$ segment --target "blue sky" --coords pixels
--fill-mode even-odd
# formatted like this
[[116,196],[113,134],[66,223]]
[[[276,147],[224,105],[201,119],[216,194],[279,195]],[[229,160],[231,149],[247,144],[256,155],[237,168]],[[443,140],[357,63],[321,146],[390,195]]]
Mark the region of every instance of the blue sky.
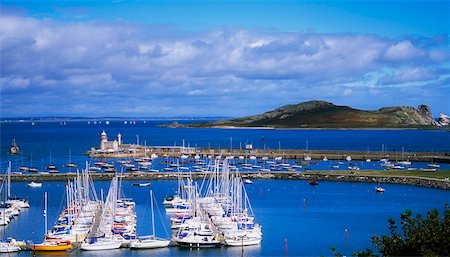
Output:
[[0,31],[1,69],[1,117],[34,116],[238,116],[257,114],[283,105],[318,99],[368,110],[389,106],[428,104],[436,116],[439,112],[450,113],[450,55],[448,37],[450,20],[449,1],[334,1],[1,1]]

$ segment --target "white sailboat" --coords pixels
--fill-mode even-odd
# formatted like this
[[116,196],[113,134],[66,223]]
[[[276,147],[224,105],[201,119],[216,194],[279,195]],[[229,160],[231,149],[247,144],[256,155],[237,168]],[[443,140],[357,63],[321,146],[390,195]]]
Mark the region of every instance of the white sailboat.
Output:
[[114,219],[117,200],[118,190],[118,179],[116,175],[112,181],[109,190],[101,215],[97,231],[94,231],[97,236],[95,237],[91,237],[88,242],[81,243],[80,250],[91,251],[95,251],[108,250],[119,249],[123,242],[123,238],[115,237],[112,232],[114,224]]
[[152,190],[150,190],[151,206],[152,220],[151,218],[152,226],[152,235],[139,237],[137,240],[130,243],[130,248],[133,249],[149,249],[166,247],[170,244],[170,240],[168,240],[156,237],[155,234],[154,212],[153,203],[153,195]]
[[306,154],[304,158],[305,161],[311,161],[311,157],[309,156],[308,147],[308,139],[306,142]]
[[6,187],[7,198],[5,202],[5,203],[10,204],[19,208],[29,208],[30,206],[28,202],[28,200],[15,197],[11,197],[11,162],[10,160],[7,172],[7,185],[6,183],[7,189]]

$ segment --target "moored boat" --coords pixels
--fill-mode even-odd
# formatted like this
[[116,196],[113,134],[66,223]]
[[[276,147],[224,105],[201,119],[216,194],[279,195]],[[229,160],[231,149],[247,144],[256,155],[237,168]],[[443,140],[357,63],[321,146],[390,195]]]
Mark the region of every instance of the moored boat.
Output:
[[230,246],[249,246],[256,245],[260,244],[260,243],[262,239],[261,237],[257,237],[239,236],[235,236],[237,237],[230,238],[226,238],[225,241],[225,245]]
[[170,243],[170,240],[167,240],[155,237],[147,237],[143,236],[145,237],[140,237],[139,240],[134,241],[130,243],[130,248],[133,249],[148,249],[159,248],[168,247]]
[[42,187],[42,183],[31,182],[26,185],[29,187],[35,188]]
[[133,186],[146,187],[150,186],[150,182],[146,182],[148,183],[133,183]]
[[9,150],[9,154],[14,155],[20,154],[18,153],[20,152],[19,148],[16,143],[15,139],[13,139],[12,143]]
[[33,244],[29,245],[29,248],[33,251],[66,251],[72,248],[72,246],[70,242],[69,241],[51,242],[45,242],[38,244]]
[[110,250],[118,249],[121,247],[122,243],[122,241],[110,240],[105,240],[98,240],[92,243],[82,243],[80,247],[81,250],[90,251]]
[[251,179],[245,179],[243,180],[244,184],[253,184],[253,183]]
[[375,191],[381,193],[385,192],[385,189],[382,187],[381,186],[377,186],[376,188],[375,186]]
[[313,179],[309,181],[309,184],[313,186],[315,186],[319,184],[315,179]]

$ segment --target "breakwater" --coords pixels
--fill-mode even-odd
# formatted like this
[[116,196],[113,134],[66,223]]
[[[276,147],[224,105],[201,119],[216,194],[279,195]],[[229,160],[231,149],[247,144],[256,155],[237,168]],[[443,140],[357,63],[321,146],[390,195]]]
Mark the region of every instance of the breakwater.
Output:
[[[298,180],[304,180],[331,181],[375,183],[385,183],[402,184],[441,189],[450,190],[450,182],[449,178],[440,179],[436,178],[428,178],[417,176],[383,175],[346,173],[330,171],[323,171],[319,172],[240,172],[244,178],[261,179],[275,179]],[[65,181],[77,175],[73,173],[59,174],[15,174],[11,176],[12,181]],[[133,173],[125,173],[121,175],[124,180],[176,180],[179,173],[175,172],[147,173],[138,172]],[[114,173],[102,173],[96,174],[94,173],[90,175],[94,180],[112,180]],[[209,172],[202,173],[191,173],[194,179],[203,179]]]
[[199,158],[210,158],[219,156],[224,158],[232,156],[236,157],[241,156],[248,158],[251,156],[258,158],[264,158],[273,159],[277,158],[290,159],[304,159],[307,155],[313,160],[321,160],[325,158],[329,160],[345,160],[348,156],[353,160],[365,160],[370,159],[374,161],[378,161],[385,158],[392,160],[408,160],[416,162],[428,162],[432,161],[446,163],[450,163],[450,153],[444,152],[425,152],[399,151],[372,151],[332,150],[281,149],[258,149],[224,148],[200,148],[184,147],[162,146],[153,146],[155,147],[136,145],[123,145],[119,151],[106,151],[102,152],[91,150],[85,153],[91,158],[132,158],[148,156],[163,156],[171,158],[178,158],[182,156],[190,158],[198,157]]

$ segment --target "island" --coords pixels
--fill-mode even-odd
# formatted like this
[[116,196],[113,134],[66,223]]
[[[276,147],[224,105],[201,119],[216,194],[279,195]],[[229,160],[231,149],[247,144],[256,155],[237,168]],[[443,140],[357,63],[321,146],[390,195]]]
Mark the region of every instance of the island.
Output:
[[[360,110],[347,106],[340,106],[329,102],[314,100],[297,104],[286,105],[271,111],[266,112],[262,114],[232,119],[209,122],[201,122],[184,125],[184,127],[211,127],[222,128],[245,127],[272,128],[327,128],[331,129],[348,128],[378,128],[431,129],[439,127],[440,123],[436,122],[432,115],[430,108],[426,105],[422,104],[416,108],[407,106],[386,107],[376,110]],[[169,124],[163,126],[170,127],[174,127]],[[179,123],[176,127],[180,127]]]

